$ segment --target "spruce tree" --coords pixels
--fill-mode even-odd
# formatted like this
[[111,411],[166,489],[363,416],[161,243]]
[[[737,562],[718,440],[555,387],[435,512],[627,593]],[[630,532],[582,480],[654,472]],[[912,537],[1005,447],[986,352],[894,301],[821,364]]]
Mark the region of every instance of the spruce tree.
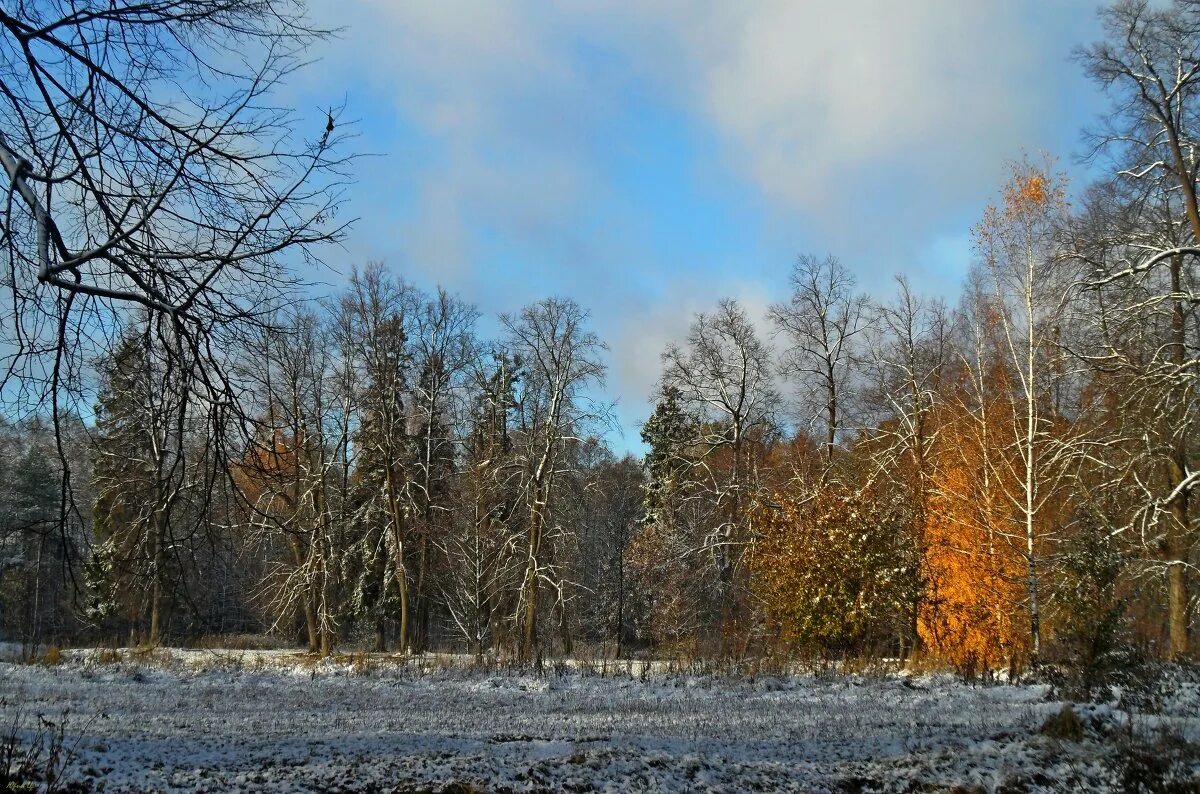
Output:
[[399,621],[401,647],[406,648],[410,641],[409,613],[410,579],[407,563],[412,465],[415,457],[404,401],[411,358],[406,345],[407,338],[400,314],[376,319],[375,331],[363,346],[364,385],[360,398],[361,423],[352,440],[358,457],[352,498],[355,504],[356,539],[346,562],[355,569],[349,572],[354,583],[352,613],[375,623],[377,649],[385,648],[385,620],[394,617]]
[[7,479],[7,506],[1,544],[0,572],[11,571],[4,579],[0,595],[4,602],[0,609],[9,631],[14,631],[25,644],[35,647],[61,628],[65,604],[65,583],[60,574],[67,560],[66,535],[60,528],[60,498],[61,476],[46,445],[44,428],[35,427],[30,434],[33,438],[17,460],[11,461]]
[[432,612],[430,601],[432,545],[440,541],[452,493],[452,482],[455,472],[454,446],[445,419],[446,386],[449,376],[441,355],[434,355],[423,363],[413,401],[417,430],[413,445],[416,456],[414,463],[414,485],[411,499],[416,517],[416,578],[414,592],[413,648],[418,652],[428,644]]
[[171,515],[183,490],[182,441],[179,436],[180,385],[175,375],[179,368],[166,366],[152,348],[151,333],[130,331],[122,336],[111,356],[101,362],[101,386],[96,409],[95,462],[92,479],[96,497],[93,520],[96,545],[84,575],[91,594],[89,613],[95,620],[122,614],[135,629],[144,627],[149,644],[161,641],[164,604],[171,579],[168,571]]
[[664,389],[652,415],[643,426],[640,437],[649,448],[643,461],[648,475],[645,486],[643,523],[653,523],[669,528],[674,527],[676,513],[679,508],[678,498],[690,465],[687,455],[687,447],[694,436],[694,422],[683,409],[681,402],[682,393],[678,388],[668,385]]

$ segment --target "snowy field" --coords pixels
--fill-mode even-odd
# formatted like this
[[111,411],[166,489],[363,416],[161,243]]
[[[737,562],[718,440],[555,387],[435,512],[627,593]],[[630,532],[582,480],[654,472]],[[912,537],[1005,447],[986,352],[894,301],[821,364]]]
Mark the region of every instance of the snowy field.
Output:
[[198,791],[733,791],[1124,790],[1147,764],[1191,791],[1200,773],[1182,742],[1200,739],[1200,688],[1181,677],[1156,704],[1131,714],[1119,704],[1076,707],[1084,732],[1070,740],[1045,734],[1041,727],[1062,708],[1046,686],[965,686],[946,676],[721,679],[664,673],[605,676],[576,671],[536,675],[455,668],[423,670],[388,660],[320,662],[277,652],[174,651],[138,661],[68,653],[59,665],[0,664],[0,716],[6,733],[20,710],[26,729],[37,713],[66,724],[66,746],[75,750],[66,772],[77,787],[117,791],[177,790]]

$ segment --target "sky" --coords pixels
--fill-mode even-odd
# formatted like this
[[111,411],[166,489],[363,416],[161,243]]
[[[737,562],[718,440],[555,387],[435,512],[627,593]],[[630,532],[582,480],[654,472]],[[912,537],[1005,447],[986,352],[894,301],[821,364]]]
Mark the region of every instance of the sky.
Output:
[[694,314],[734,296],[756,317],[786,295],[788,273],[798,254],[837,255],[867,293],[886,298],[896,273],[907,273],[917,289],[953,300],[971,260],[970,228],[999,190],[1009,160],[1048,151],[1079,184],[1086,178],[1080,131],[1103,112],[1106,101],[1071,58],[1073,48],[1097,39],[1096,3],[1085,0],[860,0],[573,2],[430,0],[309,0],[312,18],[341,34],[310,53],[314,61],[288,85],[286,100],[323,121],[323,107],[345,104],[339,123],[353,125],[351,148],[360,153],[344,213],[357,219],[343,249],[327,255],[335,272],[320,276],[333,284],[353,266],[377,260],[425,289],[441,284],[479,307],[484,333],[495,330],[494,316],[551,295],[573,298],[590,311],[593,327],[610,346],[607,389],[619,424],[608,436],[615,449],[636,451],[666,343],[684,336]]

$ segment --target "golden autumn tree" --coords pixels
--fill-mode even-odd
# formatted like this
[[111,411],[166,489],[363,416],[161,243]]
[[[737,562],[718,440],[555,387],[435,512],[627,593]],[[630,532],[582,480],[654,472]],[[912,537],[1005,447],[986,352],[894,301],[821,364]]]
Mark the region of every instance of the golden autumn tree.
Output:
[[[1064,448],[1060,423],[1044,392],[1048,385],[1047,344],[1040,338],[1041,322],[1021,328],[1013,319],[1031,310],[1029,302],[1015,309],[996,261],[974,271],[960,314],[957,371],[933,417],[937,428],[932,449],[932,495],[927,518],[925,565],[926,592],[917,627],[931,653],[965,670],[991,669],[1005,665],[1013,669],[1037,658],[1041,633],[1037,592],[1048,544],[1058,517],[1051,500],[1059,496],[1055,455]],[[1018,192],[1009,191],[1010,204],[1039,200],[1044,188],[1036,172],[1017,172]],[[1034,334],[1033,363],[1016,352],[1028,350],[1029,334]],[[1029,271],[1015,283],[1027,285],[1036,272]]]
[[927,652],[966,671],[1018,665],[1029,656],[1030,642],[1026,604],[1025,561],[1019,546],[1020,538],[1005,530],[1012,510],[1005,491],[1015,484],[997,481],[1002,468],[994,458],[1002,453],[1005,438],[1011,435],[1011,408],[995,397],[969,412],[960,403],[941,411],[938,441],[933,447],[935,476],[925,532],[924,593],[918,620],[918,630]]
[[999,405],[1012,408],[1002,444],[989,445],[999,456],[983,464],[1000,463],[992,469],[1009,499],[1001,534],[1021,537],[1025,567],[1027,611],[1032,660],[1036,663],[1042,639],[1040,594],[1045,564],[1041,553],[1046,537],[1054,533],[1053,501],[1071,448],[1056,436],[1056,392],[1063,375],[1059,335],[1068,298],[1077,283],[1072,260],[1060,255],[1059,232],[1068,215],[1065,180],[1054,172],[1051,159],[1036,164],[1027,158],[1013,164],[999,204],[988,207],[981,222],[972,231],[979,259],[972,275],[978,303],[986,309],[977,318],[988,341],[972,366],[977,376],[985,372],[1003,372],[992,385],[994,392],[977,388],[977,408],[994,393]]

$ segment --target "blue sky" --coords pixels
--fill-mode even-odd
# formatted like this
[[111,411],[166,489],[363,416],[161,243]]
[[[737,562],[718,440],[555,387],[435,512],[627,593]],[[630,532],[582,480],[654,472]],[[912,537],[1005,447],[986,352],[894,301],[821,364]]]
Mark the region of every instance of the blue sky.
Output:
[[799,253],[836,253],[870,293],[887,295],[892,274],[905,271],[919,289],[953,298],[971,258],[969,230],[999,186],[1006,162],[1026,151],[1056,153],[1064,170],[1082,181],[1080,131],[1105,105],[1069,54],[1097,37],[1096,3],[1079,0],[875,0],[760,2],[500,2],[365,0],[311,0],[315,20],[344,28],[340,37],[311,53],[318,61],[289,85],[287,100],[306,112],[345,101],[345,119],[356,121],[354,148],[371,156],[360,161],[345,211],[359,219],[344,250],[329,256],[338,270],[377,259],[421,286],[443,284],[477,305],[487,318],[549,295],[572,296],[591,311],[595,328],[610,346],[608,395],[618,401],[617,449],[635,448],[664,345],[685,333],[692,315],[726,296],[737,297],[754,316],[784,294],[789,267]]

